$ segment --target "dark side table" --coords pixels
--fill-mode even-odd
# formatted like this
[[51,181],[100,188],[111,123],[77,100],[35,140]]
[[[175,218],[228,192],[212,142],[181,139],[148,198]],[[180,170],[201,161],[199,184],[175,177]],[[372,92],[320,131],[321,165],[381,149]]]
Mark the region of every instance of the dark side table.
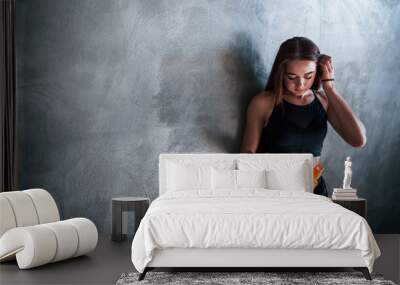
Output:
[[363,198],[354,198],[356,199],[346,200],[342,200],[332,199],[333,202],[338,204],[345,208],[350,210],[356,213],[366,219],[367,219],[367,200]]
[[127,236],[126,232],[127,226],[127,221],[126,216],[124,212],[133,211],[135,217],[134,230],[134,234],[139,226],[141,220],[144,216],[150,204],[150,199],[146,197],[120,197],[112,199],[112,241],[121,241],[125,240]]

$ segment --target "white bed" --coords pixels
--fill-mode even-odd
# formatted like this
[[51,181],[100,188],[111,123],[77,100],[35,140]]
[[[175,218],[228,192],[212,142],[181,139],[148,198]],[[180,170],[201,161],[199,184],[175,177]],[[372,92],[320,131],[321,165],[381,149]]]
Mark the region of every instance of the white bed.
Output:
[[[132,245],[132,261],[137,270],[142,273],[140,279],[144,278],[146,271],[156,267],[354,267],[362,270],[366,278],[370,278],[374,261],[379,256],[380,252],[367,222],[360,216],[334,203],[327,198],[312,193],[312,163],[313,159],[311,154],[161,154],[159,161],[159,188],[160,196],[152,202],[135,235]],[[203,182],[211,179],[210,183]]]

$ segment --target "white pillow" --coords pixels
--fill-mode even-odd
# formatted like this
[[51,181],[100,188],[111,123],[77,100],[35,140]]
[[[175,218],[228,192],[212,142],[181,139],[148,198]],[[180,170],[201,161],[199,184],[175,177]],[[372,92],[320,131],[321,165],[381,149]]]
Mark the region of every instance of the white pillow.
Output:
[[241,188],[267,188],[267,178],[265,170],[232,170],[216,169],[212,168],[212,186],[213,190],[221,191],[222,190],[237,190]]
[[278,160],[245,159],[238,159],[238,166],[239,170],[260,170],[265,169],[267,178],[267,189],[282,190],[307,191],[307,186],[310,182],[311,176],[307,175],[308,171],[306,170],[312,171],[307,167],[310,167],[305,160],[290,160],[286,159]]
[[272,169],[267,172],[268,189],[278,190],[282,190],[299,191],[307,192],[306,187],[307,183],[304,166],[292,168],[282,170]]
[[240,188],[267,188],[267,177],[266,173],[267,173],[265,169],[261,170],[236,170],[237,178],[237,187]]
[[199,190],[211,190],[211,167],[207,166],[185,165],[175,163],[171,162],[168,162],[167,166],[167,187],[168,191],[172,191]]
[[212,186],[213,190],[222,190],[220,189],[229,190],[236,190],[236,184],[237,186],[236,179],[236,170],[226,169],[220,169],[212,168]]

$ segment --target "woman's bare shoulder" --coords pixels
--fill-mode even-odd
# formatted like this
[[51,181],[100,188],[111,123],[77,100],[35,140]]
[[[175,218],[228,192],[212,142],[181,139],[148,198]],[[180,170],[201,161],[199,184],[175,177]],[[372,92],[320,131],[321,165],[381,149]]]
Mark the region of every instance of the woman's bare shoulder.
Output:
[[250,103],[249,108],[253,109],[255,111],[261,111],[264,113],[272,110],[274,106],[274,98],[272,93],[268,91],[261,91],[253,97]]
[[324,91],[324,90],[320,89],[322,90],[317,90],[316,95],[317,93],[318,98],[325,110],[325,112],[328,108],[328,98]]

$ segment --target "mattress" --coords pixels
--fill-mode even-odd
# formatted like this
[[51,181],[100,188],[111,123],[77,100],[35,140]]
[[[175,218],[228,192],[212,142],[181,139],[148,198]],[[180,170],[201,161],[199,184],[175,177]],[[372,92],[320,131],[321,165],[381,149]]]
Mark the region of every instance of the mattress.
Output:
[[141,273],[152,258],[156,249],[179,248],[214,248],[307,249],[360,250],[363,260],[371,273],[374,261],[381,254],[369,226],[364,218],[332,202],[329,198],[307,192],[258,189],[243,189],[239,191],[212,193],[190,190],[175,192],[167,192],[153,201],[146,214],[142,220],[133,240],[132,247],[132,261],[136,269]]

